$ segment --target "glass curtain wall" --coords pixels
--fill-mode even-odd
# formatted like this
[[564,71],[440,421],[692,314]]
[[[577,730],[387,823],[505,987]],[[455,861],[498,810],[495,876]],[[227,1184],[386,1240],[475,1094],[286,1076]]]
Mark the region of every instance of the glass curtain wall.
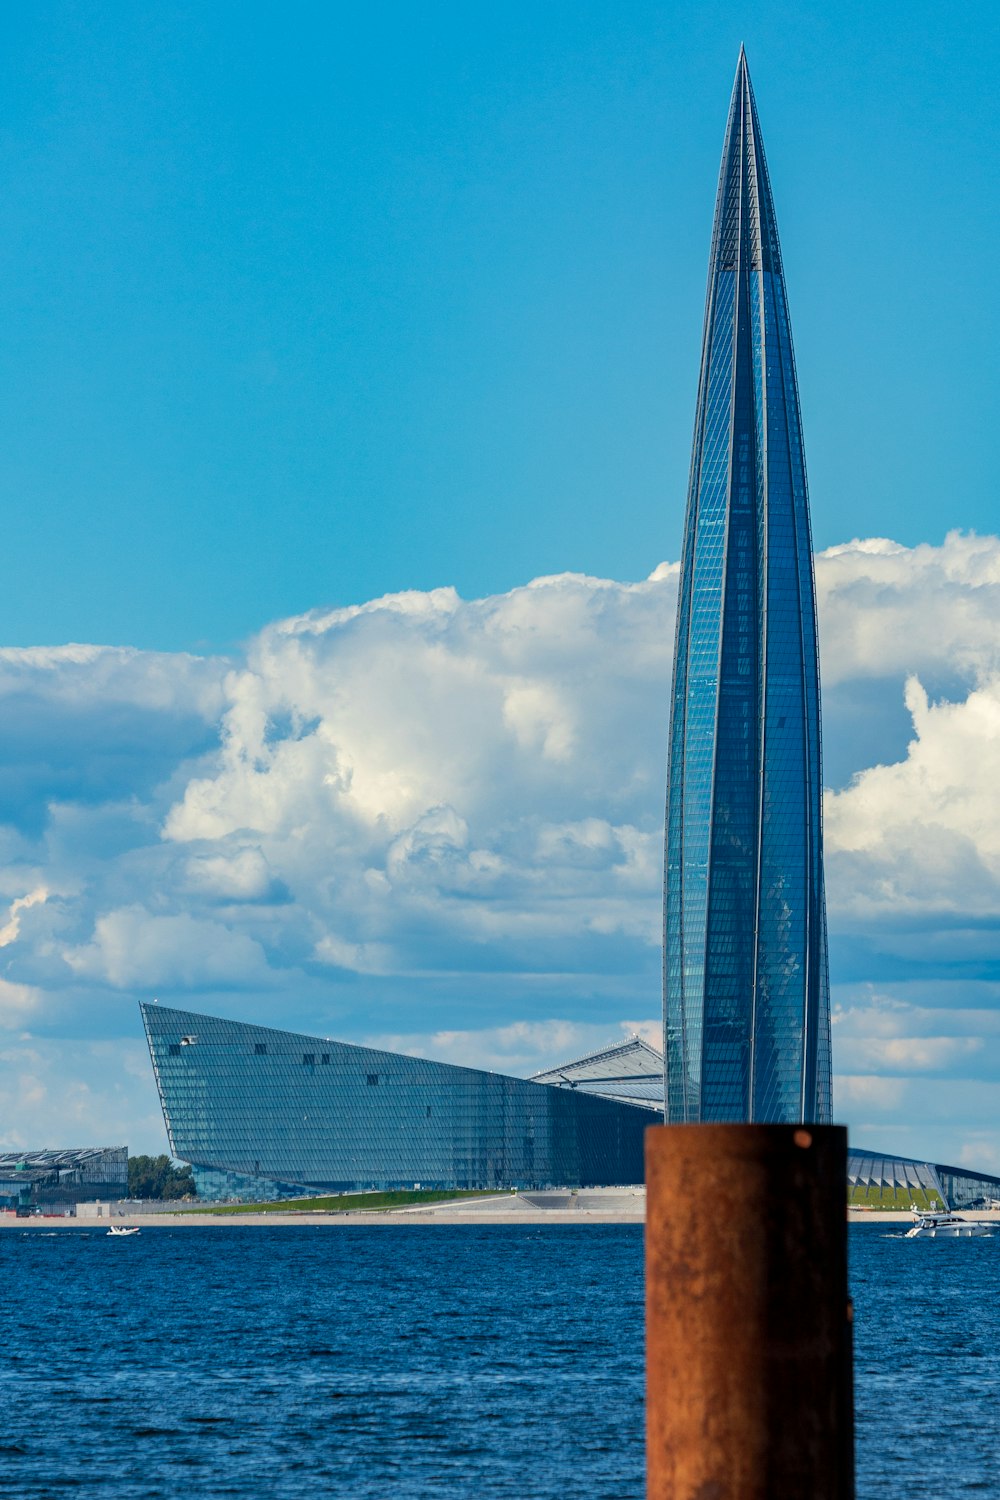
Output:
[[664,1014],[667,1121],[826,1121],[831,1110],[829,1004],[821,823],[820,705],[814,581],[805,466],[792,342],[773,204],[746,60],[741,52],[730,110],[716,207],[678,609],[669,751],[664,908]]
[[643,1131],[661,1118],[654,1110],[511,1077],[144,1003],[141,1009],[172,1153],[198,1170],[289,1189],[296,1184],[328,1190],[407,1187],[464,1188],[631,1185],[643,1180]]

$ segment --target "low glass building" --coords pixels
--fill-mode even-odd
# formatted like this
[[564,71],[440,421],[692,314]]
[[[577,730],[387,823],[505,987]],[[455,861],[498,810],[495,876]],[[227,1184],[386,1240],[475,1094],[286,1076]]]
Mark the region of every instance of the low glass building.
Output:
[[125,1197],[128,1187],[128,1154],[126,1146],[0,1152],[0,1209],[42,1206],[58,1206],[98,1199],[110,1200]]
[[[912,1204],[925,1210],[946,1205],[954,1209],[982,1209],[1000,1203],[1000,1178],[968,1168],[950,1166],[852,1146],[848,1154],[848,1203],[854,1208],[908,1209]],[[624,1041],[533,1076],[535,1080],[559,1088],[637,1103],[661,1112],[664,1104],[663,1055],[636,1035]]]
[[966,1168],[928,1162],[852,1147],[848,1157],[849,1203],[855,1207],[886,1208],[907,1208],[912,1203],[919,1208],[931,1208],[944,1205],[952,1209],[985,1208],[1000,1200],[1000,1178]]
[[643,1132],[649,1124],[662,1124],[661,1111],[523,1079],[198,1014],[143,1002],[141,1009],[171,1150],[193,1168],[200,1196],[271,1196],[316,1189],[332,1191],[402,1188],[478,1189],[639,1184],[643,1179]]
[[662,1116],[664,1093],[663,1054],[634,1034],[624,1042],[611,1045],[568,1063],[532,1075],[534,1081],[565,1089],[644,1106]]

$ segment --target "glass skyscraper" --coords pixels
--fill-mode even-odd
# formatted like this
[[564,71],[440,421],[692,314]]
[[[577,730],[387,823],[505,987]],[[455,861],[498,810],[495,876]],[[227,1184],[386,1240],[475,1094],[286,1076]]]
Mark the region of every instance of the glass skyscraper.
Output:
[[789,318],[773,203],[749,73],[741,50],[730,109],[716,206],[678,607],[669,751],[664,908],[664,1019],[666,1121],[826,1122],[831,1112],[829,992],[821,818],[820,706],[815,593],[803,443]]

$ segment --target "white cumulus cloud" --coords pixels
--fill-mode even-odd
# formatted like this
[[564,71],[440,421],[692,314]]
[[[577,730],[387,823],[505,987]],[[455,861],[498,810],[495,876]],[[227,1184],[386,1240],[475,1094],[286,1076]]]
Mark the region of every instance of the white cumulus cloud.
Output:
[[[232,661],[89,646],[0,651],[0,894],[0,1020],[53,1047],[80,1035],[139,1038],[135,993],[346,1039],[392,1037],[432,1055],[525,1071],[617,1036],[635,1015],[658,1033],[662,827],[677,564],[667,563],[636,584],[562,573],[488,599],[462,600],[452,588],[398,594],[345,609],[318,610],[267,626]],[[817,556],[824,691],[827,869],[838,1024],[838,1108],[864,1127],[902,1131],[932,1092],[935,1136],[958,1150],[980,1137],[962,1099],[949,1126],[947,1082],[962,1078],[996,1114],[1000,1062],[988,1023],[1000,993],[1000,801],[994,785],[1000,738],[1000,540],[952,532],[939,547],[856,540]],[[918,980],[941,993],[916,1005],[898,998]],[[96,1074],[82,1080],[97,1099],[105,1085]],[[858,1001],[859,983],[882,998]]]
[[143,991],[156,988],[182,989],[213,984],[227,986],[266,981],[267,965],[261,946],[250,938],[221,924],[181,913],[155,916],[139,904],[100,915],[91,942],[64,952],[67,965],[80,977],[102,980],[117,988],[131,988]]
[[843,879],[830,881],[834,893],[843,904],[870,914],[878,910],[898,914],[935,909],[968,914],[984,912],[1000,914],[1000,793],[995,772],[1000,744],[1000,677],[973,688],[960,702],[931,702],[917,677],[908,678],[904,699],[912,719],[913,735],[903,760],[860,770],[846,789],[827,795],[825,815],[826,845],[833,872],[843,867]]

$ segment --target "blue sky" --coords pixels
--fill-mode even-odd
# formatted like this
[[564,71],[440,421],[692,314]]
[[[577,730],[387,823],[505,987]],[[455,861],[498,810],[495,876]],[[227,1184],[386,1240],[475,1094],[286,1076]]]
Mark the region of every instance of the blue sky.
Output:
[[0,71],[0,146],[5,232],[0,239],[0,479],[9,525],[0,639],[12,644],[91,640],[164,648],[231,648],[269,619],[400,588],[449,585],[479,597],[564,568],[634,579],[676,551],[681,525],[715,176],[737,46],[746,40],[772,170],[795,323],[818,545],[869,534],[939,541],[951,525],[992,530],[996,392],[997,12],[987,7],[947,12],[936,4],[711,6],[570,4],[483,6],[165,4],[150,6],[49,3],[8,15]]
[[820,601],[836,1109],[862,1143],[1000,1169],[1000,543],[996,521],[996,15],[926,6],[511,6],[496,14],[450,5],[375,10],[160,3],[155,7],[54,4],[10,13],[0,63],[0,148],[5,232],[0,238],[0,480],[8,520],[0,631],[0,1143],[165,1142],[135,1002],[138,996],[519,1073],[547,1066],[637,1028],[654,1040],[659,1026],[659,904],[667,710],[676,584],[715,180],[738,44],[747,44],[781,225],[806,425]]

